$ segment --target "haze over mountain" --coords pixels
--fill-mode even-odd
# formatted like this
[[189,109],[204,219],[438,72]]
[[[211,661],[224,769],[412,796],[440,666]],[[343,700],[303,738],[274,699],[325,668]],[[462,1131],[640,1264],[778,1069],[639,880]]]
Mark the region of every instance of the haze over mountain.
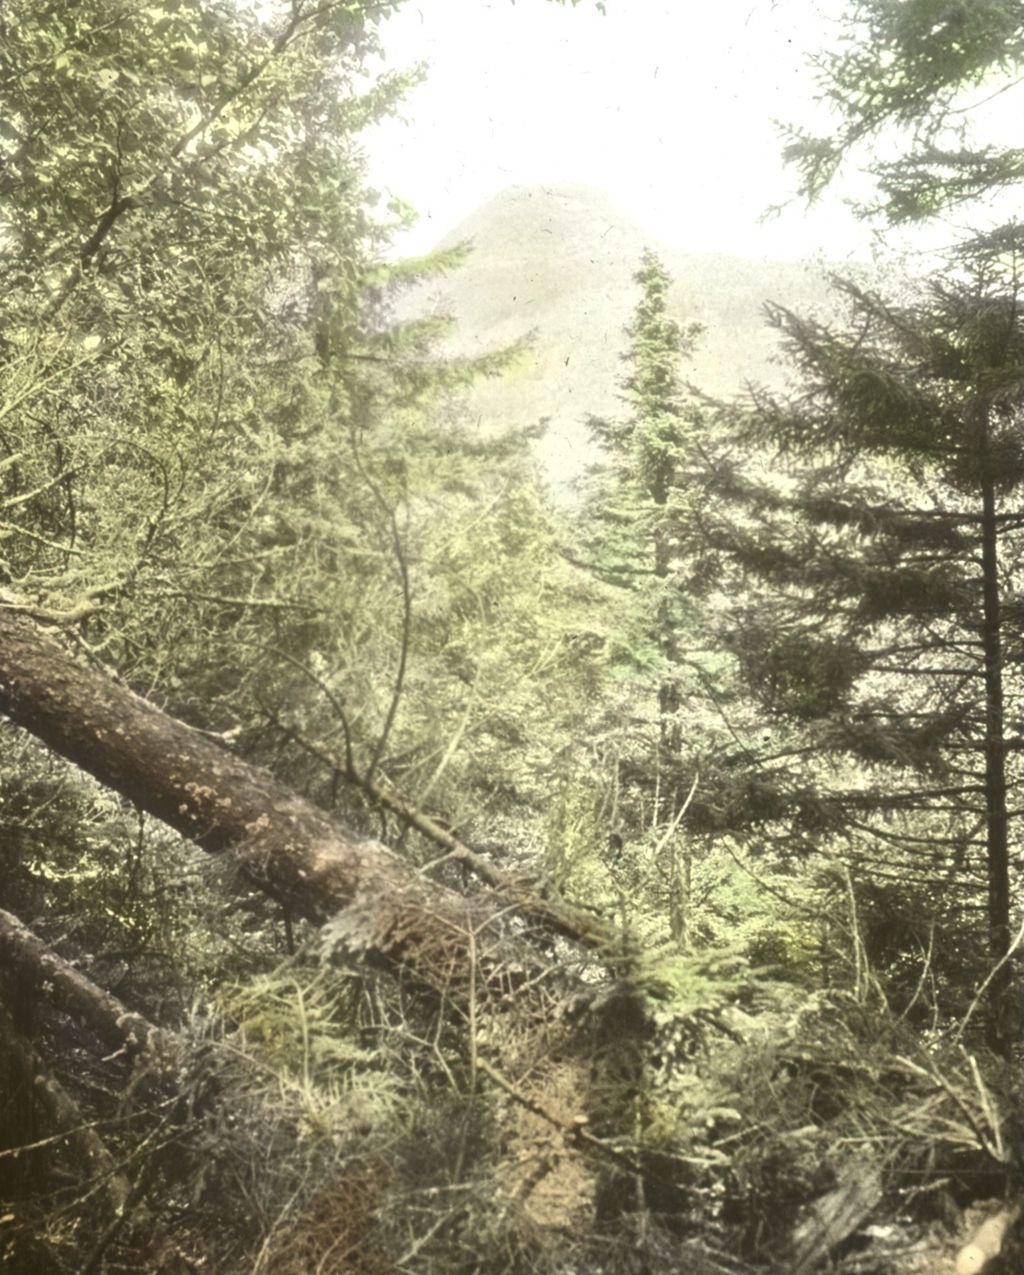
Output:
[[584,423],[587,417],[620,411],[616,385],[626,341],[623,331],[640,294],[633,280],[644,247],[654,249],[676,281],[675,301],[680,321],[702,323],[706,329],[687,374],[704,391],[730,397],[749,379],[778,384],[784,373],[773,361],[777,342],[764,322],[762,306],[769,298],[802,312],[827,309],[823,267],[789,262],[754,262],[731,256],[683,253],[658,243],[635,221],[618,211],[601,190],[569,183],[513,186],[496,196],[450,232],[440,246],[470,241],[474,249],[466,265],[432,288],[438,304],[455,314],[460,328],[454,344],[459,353],[472,353],[507,345],[533,332],[533,345],[514,370],[475,389],[471,407],[487,423],[504,426],[550,420],[546,436],[538,446],[539,457],[555,488],[565,493],[593,455]]

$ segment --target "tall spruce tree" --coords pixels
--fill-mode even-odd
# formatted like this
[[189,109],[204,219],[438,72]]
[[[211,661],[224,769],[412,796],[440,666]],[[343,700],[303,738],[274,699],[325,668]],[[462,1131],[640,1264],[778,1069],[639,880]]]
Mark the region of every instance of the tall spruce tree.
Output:
[[681,375],[682,362],[690,357],[701,331],[699,324],[683,325],[672,315],[670,305],[671,278],[655,253],[646,249],[634,278],[642,294],[625,332],[629,343],[622,357],[627,369],[620,382],[626,413],[619,419],[590,418],[590,429],[605,458],[595,471],[589,506],[600,573],[640,595],[649,620],[651,645],[659,654],[658,716],[660,744],[668,754],[677,749],[680,740],[678,638],[684,623],[679,590],[672,587],[671,576],[679,564],[679,550],[674,535],[680,501],[686,499],[684,473],[692,461],[694,410]]
[[680,845],[690,834],[678,826],[701,762],[694,740],[688,739],[697,688],[690,648],[698,626],[685,583],[690,566],[680,528],[691,516],[696,449],[701,425],[697,400],[684,379],[684,367],[700,337],[701,325],[681,322],[673,313],[671,277],[654,251],[645,250],[634,278],[641,294],[625,332],[624,371],[620,381],[622,416],[590,419],[590,430],[601,451],[601,461],[591,470],[584,517],[588,559],[596,575],[629,595],[629,607],[618,635],[630,673],[626,693],[632,741],[616,753],[614,787],[616,791],[613,844],[655,838],[655,892],[661,896],[671,939],[686,945],[690,937],[692,847]]
[[[695,937],[693,898],[698,892],[707,903],[708,938],[734,932],[738,920],[751,921],[761,905],[737,907],[715,898],[735,873],[728,855],[737,842],[764,838],[766,826],[777,824],[789,794],[779,793],[779,781],[800,784],[800,749],[777,723],[768,723],[737,677],[735,659],[720,643],[712,618],[718,613],[719,563],[708,551],[703,524],[708,485],[706,462],[718,425],[706,399],[685,380],[685,367],[701,334],[700,324],[685,324],[673,315],[672,280],[657,256],[647,250],[634,277],[641,294],[626,330],[621,416],[589,421],[602,458],[591,470],[584,514],[587,560],[594,574],[612,586],[608,610],[617,616],[616,632],[606,643],[612,662],[624,669],[619,700],[607,708],[600,734],[612,772],[606,804],[613,826],[610,863],[634,890],[653,894],[647,911],[667,917],[669,936],[685,945]],[[636,865],[647,856],[653,857],[651,880]],[[724,838],[729,848],[715,852]]]
[[984,244],[978,265],[930,286],[914,303],[897,305],[850,283],[840,285],[850,305],[850,325],[838,330],[774,306],[771,321],[782,334],[801,379],[787,397],[761,393],[735,425],[732,460],[720,460],[715,481],[719,504],[705,515],[706,531],[755,589],[733,606],[727,631],[742,668],[770,714],[797,723],[818,760],[814,783],[792,816],[862,846],[856,855],[863,875],[892,867],[892,846],[903,852],[898,872],[956,892],[967,912],[978,899],[972,872],[980,869],[985,890],[991,983],[991,1037],[1005,1051],[1012,1036],[1014,1005],[1007,958],[1011,919],[1011,826],[1023,812],[1008,794],[1021,747],[1018,679],[1009,675],[1017,660],[1024,461],[1020,408],[1024,353],[1019,284],[1013,274],[993,269],[989,244]]

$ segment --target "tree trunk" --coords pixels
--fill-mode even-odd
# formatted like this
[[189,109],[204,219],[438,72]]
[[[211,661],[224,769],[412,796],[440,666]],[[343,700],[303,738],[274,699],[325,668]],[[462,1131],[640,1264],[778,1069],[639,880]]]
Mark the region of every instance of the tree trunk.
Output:
[[0,961],[5,982],[16,978],[21,988],[29,986],[35,998],[50,1000],[73,1017],[85,1023],[107,1049],[121,1051],[130,1056],[144,1053],[172,1060],[180,1056],[183,1045],[178,1037],[155,1026],[142,1016],[129,1010],[114,996],[98,986],[65,960],[13,914],[0,908]]
[[[592,1205],[593,1178],[576,1145],[587,1118],[588,1070],[564,1011],[567,997],[589,990],[524,940],[508,907],[482,899],[471,900],[419,877],[381,844],[362,840],[275,780],[206,736],[160,711],[103,673],[81,666],[53,639],[10,606],[0,606],[0,710],[59,753],[211,853],[229,856],[244,876],[299,915],[321,925],[336,952],[364,957],[396,972],[405,971],[436,992],[471,1025],[486,1013],[511,1019],[499,1073],[516,1100],[505,1123],[510,1156],[505,1185],[534,1222],[555,1228],[576,1225]],[[466,1055],[477,1062],[477,1041],[469,1040]]]
[[[354,951],[382,962],[411,968],[426,984],[447,990],[469,977],[470,934],[475,953],[497,958],[507,937],[507,927],[493,909],[419,878],[381,843],[361,839],[274,779],[270,773],[245,761],[214,740],[166,714],[101,672],[80,665],[52,638],[25,617],[0,606],[0,710],[48,746],[212,854],[230,856],[246,878],[296,913],[319,925],[345,909],[345,932]],[[517,962],[537,953],[515,942]]]
[[[990,954],[994,962],[1000,962],[1007,956],[1011,934],[1005,728],[1001,631],[1002,622],[998,554],[998,534],[994,482],[990,457],[988,408],[981,408],[982,516],[982,581],[983,603],[982,640],[984,653],[986,836]],[[992,1045],[1001,1053],[1008,1055],[1014,1040],[1013,1008],[1015,1000],[1011,968],[1007,962],[1000,969],[992,984]]]

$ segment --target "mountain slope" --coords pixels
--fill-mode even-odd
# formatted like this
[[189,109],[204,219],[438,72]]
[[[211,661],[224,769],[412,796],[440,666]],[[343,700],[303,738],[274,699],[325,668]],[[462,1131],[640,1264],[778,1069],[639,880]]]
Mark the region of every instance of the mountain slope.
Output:
[[616,209],[602,192],[578,184],[513,186],[491,200],[447,235],[441,246],[468,241],[474,246],[467,266],[446,279],[434,303],[454,313],[460,326],[454,348],[466,354],[506,345],[533,332],[533,346],[512,372],[475,390],[471,407],[485,426],[527,425],[546,417],[551,423],[537,453],[554,486],[566,491],[585,466],[590,452],[584,422],[589,414],[608,414],[619,410],[616,387],[625,340],[623,333],[639,294],[633,279],[644,246],[655,249],[676,281],[676,302],[680,320],[702,322],[706,330],[689,371],[690,380],[709,393],[729,397],[748,379],[779,383],[782,371],[772,363],[776,341],[763,322],[762,304],[770,299],[801,311],[826,309],[826,284],[821,270],[800,264],[752,262],[724,255],[685,254],[662,246]]

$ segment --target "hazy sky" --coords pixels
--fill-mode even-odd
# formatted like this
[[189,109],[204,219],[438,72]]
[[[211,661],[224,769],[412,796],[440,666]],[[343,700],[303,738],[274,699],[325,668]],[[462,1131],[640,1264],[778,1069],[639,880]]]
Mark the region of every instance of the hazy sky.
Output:
[[389,66],[430,62],[429,79],[407,100],[404,122],[388,122],[368,138],[374,180],[418,209],[421,224],[398,245],[403,253],[425,250],[488,198],[510,184],[572,180],[604,188],[616,204],[665,242],[693,251],[722,251],[763,258],[798,258],[820,251],[832,259],[868,255],[869,235],[837,196],[809,213],[799,202],[771,222],[758,222],[767,207],[792,198],[797,177],[783,166],[777,120],[827,126],[805,57],[835,40],[836,28],[828,16],[842,9],[843,0],[610,0],[604,17],[586,0],[575,8],[538,0],[409,0],[383,31]]

